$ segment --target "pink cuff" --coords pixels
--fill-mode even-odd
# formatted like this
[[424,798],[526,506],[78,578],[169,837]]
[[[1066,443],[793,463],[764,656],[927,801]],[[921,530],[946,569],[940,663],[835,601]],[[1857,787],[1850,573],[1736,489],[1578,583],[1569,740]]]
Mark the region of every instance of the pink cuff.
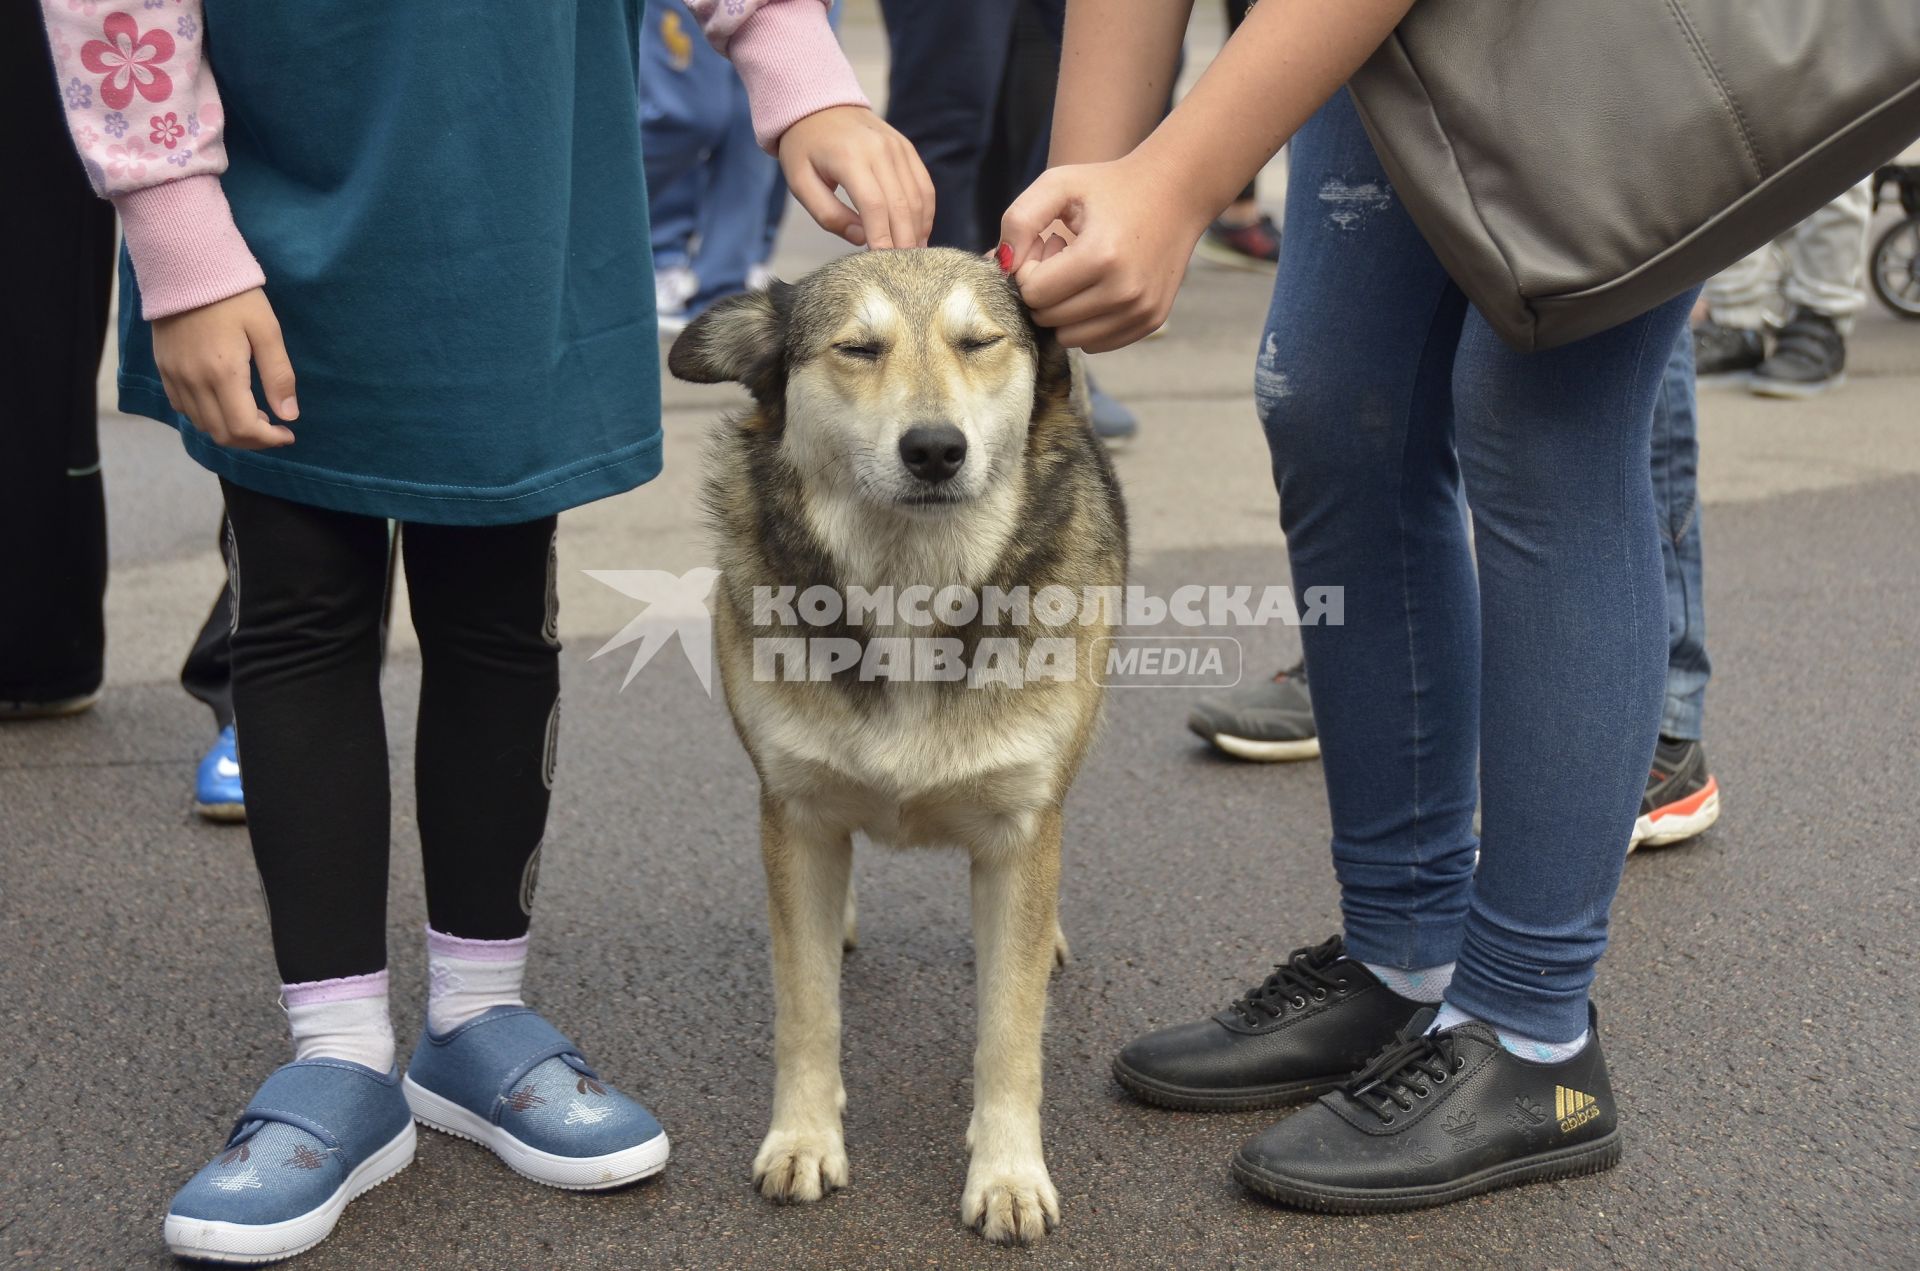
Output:
[[239,233],[217,175],[203,174],[136,190],[113,200],[122,220],[124,235],[141,291],[143,316],[150,320],[197,308],[265,284],[264,273]]
[[738,71],[747,91],[756,137],[762,148],[774,154],[783,133],[801,118],[832,106],[849,105],[871,108],[828,22],[825,5],[812,2],[768,3],[748,16],[727,42],[726,53]]
[[383,970],[364,975],[293,984],[282,984],[281,991],[283,1005],[293,1007],[367,998],[386,995],[389,988],[389,972]]
[[454,957],[472,961],[493,962],[509,962],[523,960],[527,955],[531,936],[500,940],[463,938],[440,932],[428,926],[426,930],[429,956]]

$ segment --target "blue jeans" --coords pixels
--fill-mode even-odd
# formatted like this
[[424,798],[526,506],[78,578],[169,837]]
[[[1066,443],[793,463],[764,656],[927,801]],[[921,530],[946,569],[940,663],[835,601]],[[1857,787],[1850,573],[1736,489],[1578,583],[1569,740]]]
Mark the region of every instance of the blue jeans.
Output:
[[641,117],[655,269],[691,265],[701,286],[688,308],[695,311],[718,299],[744,290],[750,269],[765,260],[770,247],[774,209],[783,205],[785,194],[778,165],[755,141],[744,88],[730,63],[709,46],[683,0],[648,0],[641,44]]
[[[1397,200],[1346,94],[1339,94],[1294,137],[1282,259],[1256,373],[1256,394],[1272,453],[1295,588],[1344,587],[1344,625],[1302,627],[1332,817],[1332,849],[1351,956],[1407,969],[1458,961],[1448,1000],[1494,1025],[1546,1041],[1571,1041],[1587,1027],[1587,998],[1656,740],[1667,658],[1662,569],[1650,472],[1650,422],[1663,368],[1692,303],[1688,296],[1569,347],[1523,355],[1504,345],[1451,281]],[[1482,810],[1482,840],[1473,833],[1476,793]]]
[[1691,332],[1683,330],[1669,357],[1656,400],[1651,433],[1652,474],[1665,576],[1669,648],[1664,705],[1659,732],[1666,737],[1697,741],[1702,738],[1704,698],[1712,667],[1705,646],[1702,546],[1697,486],[1696,391]]

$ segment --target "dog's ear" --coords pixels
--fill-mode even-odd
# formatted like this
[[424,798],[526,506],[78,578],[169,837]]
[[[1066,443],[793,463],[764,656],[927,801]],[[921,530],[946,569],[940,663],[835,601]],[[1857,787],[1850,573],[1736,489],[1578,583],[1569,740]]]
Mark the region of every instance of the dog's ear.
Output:
[[1033,416],[1036,420],[1050,410],[1068,410],[1077,417],[1084,417],[1089,413],[1083,385],[1084,372],[1076,365],[1077,361],[1059,341],[1053,330],[1033,324],[1036,348],[1036,362]]
[[717,302],[692,321],[672,343],[667,367],[675,377],[695,383],[740,382],[760,398],[778,389],[783,379],[787,316],[791,301],[792,285],[775,280],[765,291],[749,292]]

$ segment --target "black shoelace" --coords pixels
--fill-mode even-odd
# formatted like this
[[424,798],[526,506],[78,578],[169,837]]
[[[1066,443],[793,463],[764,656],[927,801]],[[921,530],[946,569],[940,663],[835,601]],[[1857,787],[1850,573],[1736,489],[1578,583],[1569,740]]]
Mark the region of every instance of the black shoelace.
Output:
[[1332,993],[1344,993],[1348,986],[1347,978],[1335,974],[1331,968],[1342,957],[1342,938],[1336,935],[1320,945],[1297,949],[1261,984],[1250,990],[1228,1007],[1249,1025],[1257,1025],[1277,1018],[1290,1008],[1302,1009],[1311,1001],[1324,1001]]
[[1342,1087],[1345,1095],[1374,1112],[1384,1124],[1393,1124],[1396,1111],[1412,1110],[1415,1100],[1429,1098],[1433,1086],[1440,1085],[1465,1065],[1457,1055],[1455,1041],[1450,1031],[1438,1034],[1422,1034],[1390,1043]]

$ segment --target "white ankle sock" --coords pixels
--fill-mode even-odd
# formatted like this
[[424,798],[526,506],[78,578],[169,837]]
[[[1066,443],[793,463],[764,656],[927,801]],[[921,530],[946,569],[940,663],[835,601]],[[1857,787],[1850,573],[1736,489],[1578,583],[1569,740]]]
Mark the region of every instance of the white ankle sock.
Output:
[[504,940],[481,940],[456,937],[427,928],[429,979],[428,1026],[436,1034],[443,1034],[498,1005],[520,1006],[529,937]]
[[1411,970],[1363,962],[1362,965],[1391,990],[1403,998],[1424,1003],[1439,1004],[1452,979],[1455,963],[1451,962],[1431,967]]
[[281,986],[281,995],[293,1040],[295,1060],[328,1057],[356,1062],[383,1074],[394,1066],[395,1044],[388,1006],[388,972],[384,970],[372,974]]
[[[1590,1030],[1583,1030],[1579,1037],[1570,1042],[1562,1043],[1547,1042],[1495,1028],[1496,1034],[1503,1048],[1521,1058],[1540,1063],[1559,1063],[1571,1058],[1582,1050],[1588,1041]],[[1442,1005],[1428,1032],[1435,1032],[1477,1019],[1448,1002]]]

